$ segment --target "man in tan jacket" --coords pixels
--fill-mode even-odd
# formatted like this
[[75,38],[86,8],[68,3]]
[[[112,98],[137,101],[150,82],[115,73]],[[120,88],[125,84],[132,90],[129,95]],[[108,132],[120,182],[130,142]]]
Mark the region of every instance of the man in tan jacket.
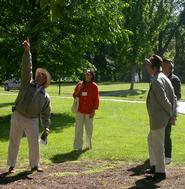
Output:
[[165,129],[169,122],[175,124],[176,117],[177,113],[176,111],[177,105],[177,100],[174,91],[173,87],[170,81],[164,74],[160,72],[162,63],[162,58],[154,54],[150,59],[146,59],[146,66],[148,73],[152,76],[152,80],[147,99],[147,108],[149,116],[150,126],[150,131],[148,136],[149,156],[151,169],[146,170],[146,174],[153,174],[148,178],[154,181],[160,181],[166,178],[165,169],[165,164],[164,147]]
[[13,173],[15,170],[15,166],[17,158],[20,142],[24,132],[25,132],[26,136],[28,140],[29,148],[29,160],[31,171],[37,171],[41,172],[43,170],[39,166],[39,140],[38,142],[39,136],[39,127],[38,129],[39,122],[39,118],[40,118],[43,126],[45,135],[47,135],[49,131],[50,119],[50,114],[51,108],[49,95],[45,92],[45,88],[50,84],[51,76],[46,70],[42,68],[38,68],[36,71],[35,80],[33,80],[32,73],[32,62],[31,58],[30,45],[28,40],[23,42],[24,52],[22,65],[21,70],[21,85],[18,96],[15,102],[15,108],[13,109],[13,113],[11,119],[11,123],[9,143],[8,158],[9,173]]

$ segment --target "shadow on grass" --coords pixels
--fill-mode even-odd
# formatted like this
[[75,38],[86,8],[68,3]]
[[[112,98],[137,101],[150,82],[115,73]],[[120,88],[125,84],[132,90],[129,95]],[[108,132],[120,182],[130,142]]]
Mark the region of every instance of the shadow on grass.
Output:
[[1,117],[0,115],[0,125],[1,129],[0,136],[0,141],[8,140],[9,136],[10,124],[11,115],[6,115],[8,116],[3,116]]
[[57,154],[55,155],[51,158],[49,159],[54,163],[62,163],[68,161],[74,161],[79,159],[77,158],[79,158],[81,154],[85,153],[87,150],[85,149],[86,150],[78,151],[73,151],[66,153],[61,154]]
[[136,96],[141,95],[141,96],[145,94],[147,91],[145,90],[136,89],[132,90],[125,90],[109,91],[102,91],[100,92],[100,96],[106,96],[121,97]]
[[[7,107],[7,106],[11,106],[15,103],[0,103],[0,108]],[[11,111],[11,108],[10,109]]]
[[32,173],[31,171],[24,171],[22,172],[21,172],[15,175],[9,175],[9,173],[2,173],[0,176],[0,185],[7,185],[7,184],[21,180],[25,180],[26,179],[30,180],[32,179],[29,175],[33,174]]
[[[75,121],[75,118],[71,115],[67,113],[63,113],[59,114],[52,114],[51,119],[51,132],[59,132],[66,127],[68,127],[72,126]],[[1,129],[0,136],[0,141],[7,141],[9,139],[9,135],[10,125],[11,115],[6,115],[8,116],[4,116],[0,117],[0,125]],[[41,125],[40,128],[41,133],[43,129]],[[23,137],[25,136],[24,134]]]
[[[129,189],[152,189],[161,188],[155,184],[157,184],[157,182],[147,181],[146,178],[142,178],[140,179],[135,182],[135,186],[130,187]],[[144,175],[146,169],[149,168],[149,159],[147,159],[143,164],[139,165],[138,165],[127,170],[130,172],[131,172],[133,173],[129,176],[139,176]]]
[[67,127],[73,126],[73,125],[75,121],[75,120],[74,116],[70,115],[70,114],[66,112],[64,113],[59,114],[61,113],[55,114],[57,113],[55,113],[51,115],[51,132],[53,131],[57,132],[61,132],[61,130]]

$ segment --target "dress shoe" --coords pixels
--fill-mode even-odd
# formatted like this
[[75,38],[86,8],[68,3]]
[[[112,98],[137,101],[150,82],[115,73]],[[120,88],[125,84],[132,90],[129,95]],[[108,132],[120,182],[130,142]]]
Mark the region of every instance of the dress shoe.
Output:
[[150,176],[146,178],[148,181],[159,182],[166,179],[166,173],[156,173],[152,176]]
[[92,149],[90,147],[86,147],[85,150],[86,151],[88,151]]
[[155,174],[155,166],[152,166],[148,169],[146,169],[145,174]]
[[15,169],[12,165],[10,168],[9,166],[8,172],[9,174],[14,173],[15,173]]
[[82,149],[74,149],[74,152],[79,153],[83,152],[82,151]]
[[35,171],[39,172],[43,172],[43,169],[38,167],[38,166],[31,168],[31,172],[35,172]]

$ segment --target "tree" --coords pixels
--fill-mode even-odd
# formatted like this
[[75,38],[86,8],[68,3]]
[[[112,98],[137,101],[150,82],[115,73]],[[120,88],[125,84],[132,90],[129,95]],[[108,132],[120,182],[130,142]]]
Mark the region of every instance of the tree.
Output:
[[185,9],[182,9],[183,5],[182,6],[182,1],[176,0],[172,0],[171,3],[171,8],[170,13],[168,18],[168,22],[166,24],[165,28],[159,34],[159,38],[158,49],[157,53],[162,56],[164,55],[164,53],[168,51],[168,48],[171,42],[175,36],[175,34],[181,26],[185,25]]
[[37,60],[37,51],[38,41],[42,34],[45,29],[49,28],[49,24],[47,14],[40,9],[36,4],[35,1],[13,1],[7,0],[9,1],[3,0],[5,1],[1,1],[0,8],[1,13],[0,18],[0,33],[1,31],[0,45],[2,54],[1,59],[1,68],[0,73],[1,79],[8,79],[12,77],[18,77],[20,70],[20,66],[21,58],[23,51],[21,42],[29,35],[31,42],[31,49],[33,54],[34,70],[36,66],[41,66]]
[[134,0],[130,0],[128,1],[129,5],[129,9],[126,14],[125,25],[129,28],[127,29],[133,32],[133,34],[130,38],[130,44],[129,48],[130,50],[128,53],[127,60],[129,61],[131,68],[131,83],[130,87],[131,91],[134,88],[135,76],[138,70],[141,70],[141,66],[143,61],[145,57],[152,53],[154,50],[159,32],[163,30],[166,22],[167,22],[167,17],[169,13],[170,4],[169,1],[161,0],[140,0],[132,1]]
[[0,61],[0,77],[2,81],[11,77],[19,77],[21,57],[23,52],[21,43],[28,35],[30,38],[34,69],[39,66],[47,68],[52,74],[54,81],[60,82],[64,79],[69,77],[75,80],[83,71],[87,67],[96,66],[99,80],[116,80],[129,81],[132,76],[130,89],[134,88],[135,77],[138,73],[140,81],[142,78],[142,64],[145,57],[155,53],[163,54],[168,57],[176,55],[175,60],[180,64],[179,57],[184,58],[184,52],[178,54],[181,44],[178,39],[184,39],[184,35],[179,35],[179,31],[183,32],[185,14],[182,8],[183,4],[182,0],[99,0],[18,0],[14,1],[10,0],[1,0],[0,5],[0,30],[1,34],[0,39],[0,50],[1,54]]
[[[4,34],[1,38],[2,44],[5,43],[5,56],[1,64],[5,64],[6,61],[11,61],[13,66],[11,71],[9,71],[3,67],[4,72],[7,72],[6,79],[11,74],[17,73],[17,69],[19,66],[20,58],[18,58],[18,61],[13,61],[13,59],[7,60],[6,56],[8,53],[8,44],[7,42],[8,38],[11,42],[15,41],[15,45],[16,57],[20,57],[22,53],[20,43],[25,37],[30,36],[31,48],[33,56],[34,70],[36,66],[43,66],[49,69],[52,73],[53,79],[56,81],[60,81],[63,77],[75,76],[82,72],[85,67],[93,66],[87,59],[86,53],[90,52],[93,53],[98,52],[101,48],[101,44],[107,45],[117,43],[118,40],[126,39],[128,31],[121,28],[122,23],[124,18],[121,12],[126,8],[127,4],[118,0],[101,1],[97,0],[94,1],[90,0],[78,1],[46,0],[34,1],[30,0],[16,1],[5,0],[1,2],[1,10],[2,14],[0,18],[0,31]],[[9,52],[11,57],[13,52]],[[4,74],[2,70],[0,74]]]

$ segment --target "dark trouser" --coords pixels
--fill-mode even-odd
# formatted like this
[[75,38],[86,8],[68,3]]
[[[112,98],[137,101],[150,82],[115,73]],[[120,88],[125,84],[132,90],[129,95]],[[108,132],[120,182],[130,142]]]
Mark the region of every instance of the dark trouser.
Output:
[[171,133],[171,129],[172,127],[171,123],[168,123],[167,127],[166,125],[165,134],[165,157],[171,158],[172,154],[172,146]]

